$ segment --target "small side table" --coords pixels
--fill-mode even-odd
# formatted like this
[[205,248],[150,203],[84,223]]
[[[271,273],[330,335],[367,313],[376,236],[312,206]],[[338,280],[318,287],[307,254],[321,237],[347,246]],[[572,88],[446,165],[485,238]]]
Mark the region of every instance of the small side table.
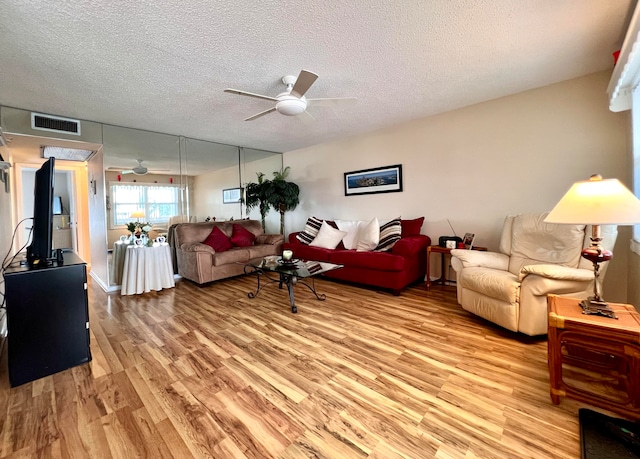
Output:
[[154,243],[152,247],[128,245],[126,249],[122,276],[121,291],[121,295],[141,294],[152,290],[157,291],[175,286],[169,245],[166,243]]
[[562,395],[633,418],[640,419],[640,315],[632,305],[609,303],[619,319],[614,319],[593,315],[583,315],[578,299],[549,295],[548,300],[549,323],[548,334],[548,362],[550,378],[550,391],[551,399],[554,404],[559,404]]
[[[427,247],[426,277],[426,289],[429,290],[432,283],[438,283],[443,286],[446,282],[455,283],[455,281],[446,279],[445,274],[445,256],[450,254],[452,249],[444,247],[437,245],[431,245]],[[431,282],[430,273],[430,269],[431,253],[437,253],[441,254],[441,274],[439,278]],[[487,247],[477,247],[473,246],[471,250],[487,251]]]

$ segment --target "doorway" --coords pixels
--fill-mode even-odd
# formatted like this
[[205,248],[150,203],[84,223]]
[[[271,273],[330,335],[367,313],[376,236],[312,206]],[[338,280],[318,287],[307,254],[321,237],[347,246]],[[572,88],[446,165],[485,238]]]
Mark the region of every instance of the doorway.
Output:
[[[77,187],[76,180],[76,174],[74,170],[60,170],[56,167],[54,178],[54,201],[59,201],[60,206],[56,206],[53,218],[53,230],[52,249],[59,248],[77,253],[78,246],[77,223],[76,194]],[[33,193],[35,181],[35,174],[38,168],[30,165],[16,165],[18,170],[19,183],[15,184],[20,191],[18,195],[17,219],[18,223],[33,217],[34,201]],[[32,222],[26,221],[21,225],[22,229],[17,234],[18,238],[17,243],[18,251],[24,250],[31,239]]]

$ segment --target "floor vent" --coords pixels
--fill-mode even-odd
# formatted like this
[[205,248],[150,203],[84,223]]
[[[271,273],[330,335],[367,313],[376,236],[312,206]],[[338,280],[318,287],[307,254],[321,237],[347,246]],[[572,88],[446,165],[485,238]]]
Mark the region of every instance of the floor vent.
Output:
[[63,132],[68,134],[81,136],[81,130],[80,121],[72,119],[59,117],[51,115],[47,115],[31,112],[31,125],[32,129],[53,132]]

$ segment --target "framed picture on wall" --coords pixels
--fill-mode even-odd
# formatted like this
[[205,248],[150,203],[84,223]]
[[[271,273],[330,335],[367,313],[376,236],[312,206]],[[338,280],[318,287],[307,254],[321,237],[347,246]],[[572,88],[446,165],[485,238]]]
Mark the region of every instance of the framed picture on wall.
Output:
[[344,173],[344,180],[345,196],[368,194],[392,192],[400,192],[403,190],[402,183],[402,165],[394,165],[390,166],[348,172]]
[[473,233],[465,233],[463,240],[464,245],[466,249],[472,249],[475,238],[475,234]]
[[223,189],[223,204],[236,204],[242,202],[242,188],[231,188],[229,189]]

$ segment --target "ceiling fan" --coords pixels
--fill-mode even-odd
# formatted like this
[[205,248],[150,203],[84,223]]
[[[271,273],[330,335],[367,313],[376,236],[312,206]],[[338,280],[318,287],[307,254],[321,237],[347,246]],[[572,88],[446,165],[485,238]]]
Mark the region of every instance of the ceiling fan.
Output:
[[[138,175],[146,175],[149,171],[147,167],[142,165],[143,159],[137,159],[137,166],[131,169],[126,169],[115,167],[109,167],[108,170],[117,170],[121,172],[121,174],[130,174],[132,173]],[[164,169],[150,171],[155,173],[158,172],[167,172],[170,170]]]
[[304,95],[318,78],[318,74],[302,69],[297,77],[289,75],[283,77],[282,81],[286,86],[286,90],[275,97],[267,96],[244,91],[230,88],[225,89],[224,92],[261,99],[267,100],[275,102],[275,106],[245,119],[244,121],[251,121],[275,111],[283,115],[292,116],[303,114],[313,118],[306,110],[310,105],[323,105],[346,102],[349,103],[354,103],[358,100],[355,98],[321,98],[307,99]]

